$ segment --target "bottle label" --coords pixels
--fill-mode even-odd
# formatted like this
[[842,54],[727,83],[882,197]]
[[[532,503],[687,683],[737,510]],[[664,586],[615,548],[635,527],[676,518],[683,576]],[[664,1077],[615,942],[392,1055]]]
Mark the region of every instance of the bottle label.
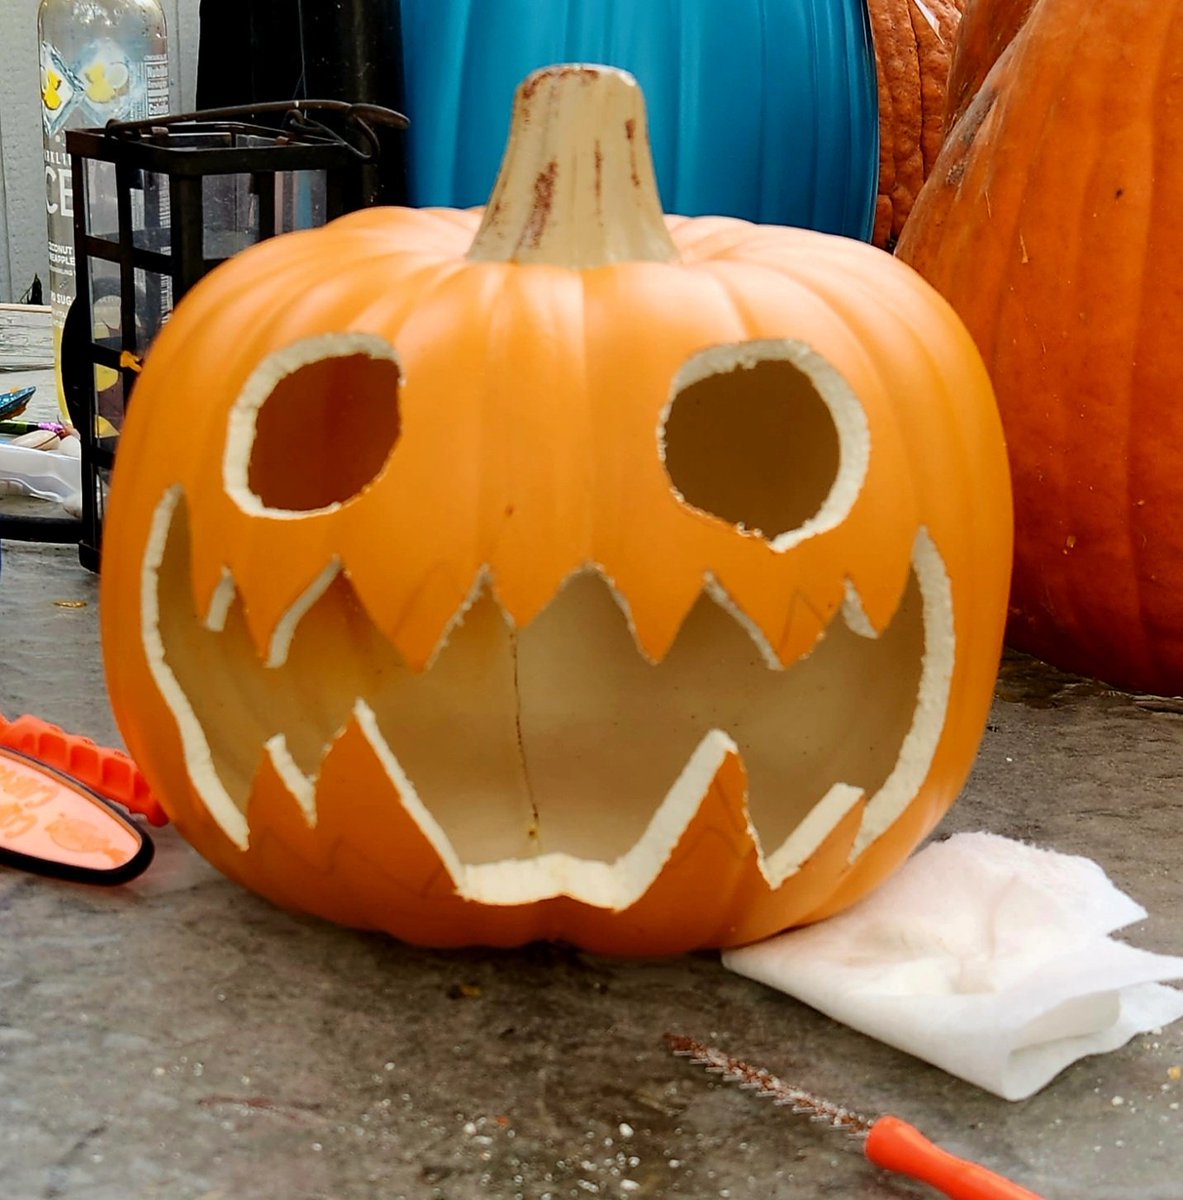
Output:
[[145,56],[144,64],[146,95],[146,116],[155,116],[167,113],[170,107],[169,62],[167,54]]
[[153,55],[135,59],[111,39],[96,39],[87,45],[76,59],[70,60],[51,44],[42,41],[40,51],[42,113],[46,132],[52,138],[68,124],[72,127],[105,125],[110,120],[136,120],[166,112],[169,106],[167,55]]

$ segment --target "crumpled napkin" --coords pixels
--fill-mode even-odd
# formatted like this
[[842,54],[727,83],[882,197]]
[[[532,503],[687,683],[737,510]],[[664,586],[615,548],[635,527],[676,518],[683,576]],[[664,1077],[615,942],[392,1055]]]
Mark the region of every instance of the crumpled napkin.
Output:
[[1183,992],[1159,981],[1183,978],[1183,958],[1144,952],[1108,936],[1148,915],[1142,907],[1114,886],[1097,863],[986,833],[965,833],[924,847],[881,887],[850,910],[812,926],[779,935],[760,943],[724,952],[725,967],[782,991],[843,1023],[1011,1101],[1031,1096],[1077,1058],[1118,1048],[1133,1037],[1183,1017]]

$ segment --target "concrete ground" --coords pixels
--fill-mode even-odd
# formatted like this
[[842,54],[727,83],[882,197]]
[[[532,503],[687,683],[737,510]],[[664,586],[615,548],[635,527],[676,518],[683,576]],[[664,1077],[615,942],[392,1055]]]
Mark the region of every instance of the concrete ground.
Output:
[[[695,1034],[865,1112],[891,1111],[914,1122],[942,1145],[1010,1175],[1049,1200],[1179,1200],[1183,1195],[1183,1065],[1183,1022],[1071,1067],[1032,1100],[1010,1104],[837,1024],[778,993],[723,970],[713,953],[662,961],[611,961],[548,945],[507,952],[427,952],[279,911],[217,875],[165,827],[154,866],[135,884],[108,892],[0,869],[0,1196],[5,1200],[389,1200],[401,1197],[782,1197],[886,1200],[935,1194],[872,1168],[843,1135],[815,1126],[669,1056],[661,1041],[666,1030]],[[1152,914],[1126,935],[1144,948],[1183,955],[1183,803],[1183,706],[1111,692],[1016,657],[1005,661],[990,727],[970,787],[938,832],[985,829],[1095,859]],[[102,742],[117,744],[98,652],[96,583],[70,548],[7,542],[0,582],[0,707],[8,716],[30,711]]]

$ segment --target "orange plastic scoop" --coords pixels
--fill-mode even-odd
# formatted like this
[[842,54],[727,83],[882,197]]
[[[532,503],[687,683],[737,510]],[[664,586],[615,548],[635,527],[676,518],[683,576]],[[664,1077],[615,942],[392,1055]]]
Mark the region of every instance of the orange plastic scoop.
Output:
[[145,816],[153,826],[163,826],[168,819],[133,760],[122,751],[100,746],[85,736],[69,733],[43,719],[28,714],[9,720],[0,715],[0,746],[14,750],[78,781],[104,798]]
[[131,760],[123,752],[100,747],[86,738],[71,735],[39,718],[24,716],[10,722],[0,716],[0,865],[84,883],[117,885],[140,875],[152,861],[155,849],[149,836],[110,802],[115,801],[131,811],[144,814],[155,824],[164,824],[165,817]]

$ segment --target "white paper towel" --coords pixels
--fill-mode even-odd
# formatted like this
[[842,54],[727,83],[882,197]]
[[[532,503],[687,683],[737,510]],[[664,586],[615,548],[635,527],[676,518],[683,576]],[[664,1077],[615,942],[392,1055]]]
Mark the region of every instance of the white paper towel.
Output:
[[1183,1017],[1183,992],[1160,982],[1183,977],[1183,958],[1147,953],[1110,938],[1109,934],[1147,916],[1146,910],[1115,887],[1096,863],[985,833],[969,833],[926,846],[868,898],[834,918],[723,954],[724,966],[791,995],[843,1023],[1010,1100],[1025,1099],[1077,1058],[1115,1049],[1135,1035]]

